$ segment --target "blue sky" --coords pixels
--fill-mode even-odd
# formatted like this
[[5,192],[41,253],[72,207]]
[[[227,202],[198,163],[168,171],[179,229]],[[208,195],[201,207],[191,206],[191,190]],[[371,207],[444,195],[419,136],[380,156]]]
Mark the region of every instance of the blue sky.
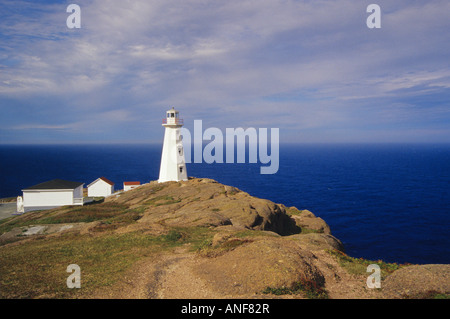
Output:
[[[182,0],[135,1],[111,0],[32,1],[0,0],[0,143],[120,143],[161,142],[163,135],[161,121],[166,110],[173,106],[179,110],[187,128],[192,129],[194,119],[203,119],[203,127],[231,127],[280,128],[280,142],[320,143],[349,142],[450,142],[450,4],[449,0],[421,1],[402,0],[392,1],[346,1],[232,0],[228,1]],[[71,2],[81,6],[81,29],[70,29],[66,27],[67,7]],[[367,5],[377,3],[382,9],[380,30],[366,27]]]

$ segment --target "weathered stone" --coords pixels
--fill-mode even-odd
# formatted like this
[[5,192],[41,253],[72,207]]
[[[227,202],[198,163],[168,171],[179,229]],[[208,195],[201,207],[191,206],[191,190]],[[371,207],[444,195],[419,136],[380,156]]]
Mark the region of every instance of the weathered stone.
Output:
[[295,222],[298,227],[305,228],[309,230],[312,230],[316,232],[328,234],[331,234],[330,228],[326,222],[321,218],[320,217],[316,217],[313,213],[307,210],[303,210],[299,215],[293,215],[292,217],[295,221]]
[[169,226],[180,226],[184,227],[197,226],[211,226],[216,227],[226,225],[231,225],[248,229],[273,231],[282,235],[287,235],[299,233],[300,229],[292,218],[286,214],[284,206],[276,204],[268,200],[253,197],[237,188],[220,184],[210,179],[190,179],[184,182],[171,182],[159,184],[151,183],[127,192],[118,197],[112,197],[107,200],[119,203],[131,203],[136,207],[146,206],[144,216],[139,220],[139,224],[154,223],[162,223]]
[[394,298],[420,298],[431,297],[435,294],[450,294],[450,265],[446,264],[427,264],[425,265],[417,265],[407,266],[399,269],[385,279],[382,283],[383,292],[389,297]]
[[344,246],[340,240],[330,234],[318,233],[308,233],[304,234],[293,235],[289,237],[299,241],[300,245],[309,249],[313,251],[315,250],[332,249],[338,250],[344,252]]
[[324,285],[324,278],[321,272],[313,264],[314,255],[301,247],[298,242],[287,240],[282,237],[258,237],[252,242],[244,243],[223,255],[205,260],[196,267],[196,273],[203,279],[211,284],[217,290],[225,294],[238,295],[256,293],[261,293],[265,288],[270,287],[278,288],[282,287],[291,288],[300,281],[308,281],[313,282],[319,287]]

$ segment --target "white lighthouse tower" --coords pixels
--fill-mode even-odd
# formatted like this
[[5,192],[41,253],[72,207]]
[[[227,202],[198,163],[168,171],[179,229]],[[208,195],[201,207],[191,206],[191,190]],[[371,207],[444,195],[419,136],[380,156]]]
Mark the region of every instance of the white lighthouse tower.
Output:
[[158,182],[177,181],[184,181],[188,180],[184,153],[180,131],[180,129],[183,125],[183,120],[179,118],[179,112],[173,108],[166,112],[166,117],[161,125],[165,127],[164,139],[161,159],[160,172]]

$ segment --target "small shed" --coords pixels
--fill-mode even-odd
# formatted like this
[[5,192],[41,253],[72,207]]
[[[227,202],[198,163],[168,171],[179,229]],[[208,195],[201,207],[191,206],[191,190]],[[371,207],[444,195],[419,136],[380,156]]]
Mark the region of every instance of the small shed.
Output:
[[70,181],[58,179],[48,181],[23,189],[23,204],[24,212],[47,209],[68,205],[84,205],[83,194],[83,187],[84,183]]
[[115,184],[111,181],[104,177],[100,177],[91,183],[87,186],[88,196],[91,197],[107,197],[113,194],[114,192],[114,186]]
[[127,191],[137,187],[140,186],[140,182],[138,181],[128,181],[123,183],[123,187],[124,191]]

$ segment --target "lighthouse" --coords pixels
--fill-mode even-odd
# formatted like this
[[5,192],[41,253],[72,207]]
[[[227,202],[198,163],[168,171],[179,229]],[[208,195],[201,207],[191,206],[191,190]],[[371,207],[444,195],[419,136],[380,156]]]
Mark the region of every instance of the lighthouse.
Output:
[[166,112],[166,116],[163,120],[162,124],[165,128],[165,131],[163,145],[160,168],[160,172],[158,182],[177,181],[187,181],[187,172],[180,128],[183,126],[183,120],[179,118],[179,112],[173,108]]

